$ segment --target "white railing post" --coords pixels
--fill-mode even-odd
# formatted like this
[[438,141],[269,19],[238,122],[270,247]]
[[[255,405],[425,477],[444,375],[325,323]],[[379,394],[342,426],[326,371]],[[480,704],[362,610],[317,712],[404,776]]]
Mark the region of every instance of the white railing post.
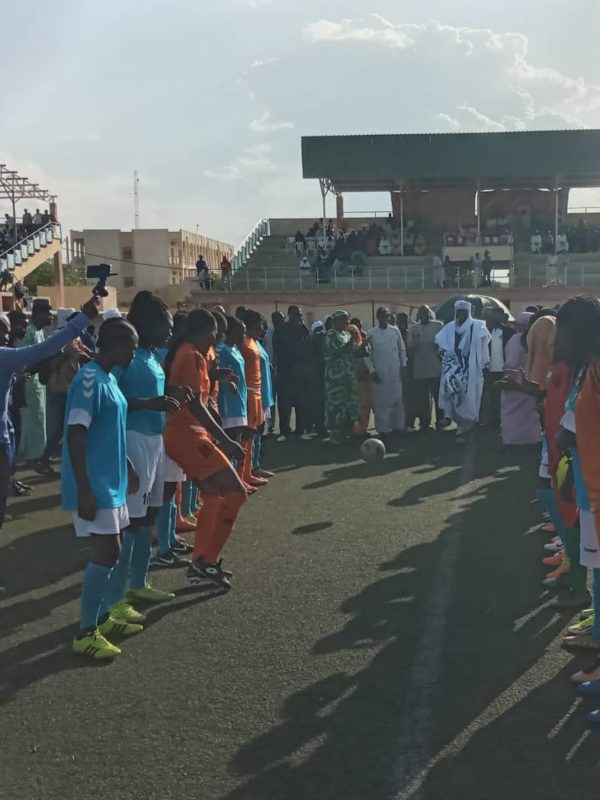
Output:
[[581,275],[581,287],[584,287],[585,283],[584,276],[584,265],[585,264],[581,263],[581,271],[580,269]]
[[372,288],[372,270],[370,267],[369,272],[369,290],[373,289]]
[[303,284],[302,273],[302,269],[299,274],[299,283],[300,289],[302,292],[303,288]]
[[334,287],[337,291],[337,270],[334,269]]
[[351,289],[354,290],[355,286],[355,272],[356,271],[352,270],[351,275]]
[[282,274],[282,289],[285,289],[285,276],[283,268],[281,272]]
[[407,268],[408,267],[404,266],[404,288],[406,291],[407,287]]
[[425,271],[423,267],[421,267],[421,282],[422,288],[424,291],[425,287]]
[[528,287],[531,288],[531,264],[529,264],[528,269]]
[[264,272],[264,288],[266,292],[268,289],[267,271],[265,267]]
[[389,268],[386,268],[387,290],[388,289],[389,291],[390,287],[390,279]]

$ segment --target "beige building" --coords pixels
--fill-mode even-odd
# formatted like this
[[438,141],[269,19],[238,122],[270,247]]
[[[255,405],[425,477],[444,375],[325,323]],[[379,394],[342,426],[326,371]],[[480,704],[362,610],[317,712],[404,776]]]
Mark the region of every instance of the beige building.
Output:
[[136,229],[129,231],[106,229],[85,229],[81,231],[72,230],[70,234],[70,258],[73,264],[87,266],[91,264],[110,263],[118,275],[110,280],[110,284],[120,291],[145,289],[156,290],[180,284],[196,275],[195,264],[200,255],[204,256],[210,269],[218,273],[223,254],[232,259],[234,246],[186,230],[172,231],[165,229]]

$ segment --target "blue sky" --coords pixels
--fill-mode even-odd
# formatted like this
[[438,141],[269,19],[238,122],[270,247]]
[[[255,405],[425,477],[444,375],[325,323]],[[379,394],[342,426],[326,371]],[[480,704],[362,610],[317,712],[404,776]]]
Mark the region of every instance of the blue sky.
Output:
[[[67,227],[131,227],[133,221],[132,170],[140,173],[140,213],[142,227],[187,227],[237,244],[261,216],[319,216],[320,196],[316,183],[301,180],[300,137],[304,134],[330,134],[600,127],[597,33],[600,28],[600,4],[595,0],[484,0],[382,0],[376,3],[353,0],[102,0],[55,0],[50,11],[33,0],[23,0],[3,7],[3,30],[15,34],[3,39],[0,62],[2,76],[0,159],[58,194],[61,217]],[[386,196],[347,197],[346,208],[387,208]],[[38,51],[24,57],[23,46],[37,42]],[[600,192],[581,199],[600,206]]]

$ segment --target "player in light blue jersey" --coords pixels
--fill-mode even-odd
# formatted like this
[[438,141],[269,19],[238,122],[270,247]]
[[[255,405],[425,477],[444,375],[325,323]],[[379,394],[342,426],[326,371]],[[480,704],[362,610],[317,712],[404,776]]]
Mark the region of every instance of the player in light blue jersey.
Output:
[[101,325],[96,358],[80,371],[69,387],[65,414],[66,434],[64,438],[62,472],[62,505],[72,513],[76,536],[90,538],[91,554],[83,576],[80,629],[73,642],[74,652],[96,659],[109,659],[122,652],[106,638],[107,634],[118,633],[128,635],[142,631],[141,625],[115,622],[108,614],[108,604],[111,576],[120,554],[120,534],[129,524],[126,500],[128,492],[136,492],[139,480],[126,455],[126,429],[127,403],[111,371],[118,366],[127,367],[132,361],[138,342],[136,330],[124,319],[113,319]]

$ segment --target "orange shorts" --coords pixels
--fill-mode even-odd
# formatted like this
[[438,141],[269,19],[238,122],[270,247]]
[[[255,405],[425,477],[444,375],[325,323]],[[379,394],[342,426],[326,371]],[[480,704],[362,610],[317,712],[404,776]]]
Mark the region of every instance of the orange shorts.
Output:
[[190,480],[202,481],[231,466],[230,460],[207,435],[204,431],[187,428],[187,431],[167,431],[164,438],[165,449],[169,457],[181,467]]
[[248,391],[247,398],[247,414],[248,428],[256,432],[264,423],[264,412],[263,412],[261,395],[255,392]]

